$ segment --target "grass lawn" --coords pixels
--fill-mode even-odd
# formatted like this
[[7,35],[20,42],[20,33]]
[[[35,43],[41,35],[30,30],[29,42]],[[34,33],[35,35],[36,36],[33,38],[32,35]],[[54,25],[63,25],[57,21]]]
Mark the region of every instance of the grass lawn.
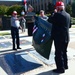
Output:
[[1,31],[0,36],[9,35],[11,34],[8,32],[2,32]]
[[72,17],[71,20],[73,22],[71,22],[74,26],[75,24],[75,18]]
[[72,25],[72,28],[75,28],[75,25]]

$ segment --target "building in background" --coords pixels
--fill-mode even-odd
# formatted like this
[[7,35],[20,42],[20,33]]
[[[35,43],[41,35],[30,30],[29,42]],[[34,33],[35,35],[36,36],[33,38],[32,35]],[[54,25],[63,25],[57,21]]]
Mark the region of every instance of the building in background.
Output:
[[[27,4],[28,7],[29,3],[30,4],[34,7],[34,11],[36,12],[40,12],[40,10],[44,10],[46,13],[46,9],[47,11],[48,9],[49,2],[53,4],[54,6],[55,4],[58,0],[4,0],[0,0],[0,5],[5,5],[9,6],[17,4],[19,5],[23,5],[25,8],[26,5],[25,4]],[[2,19],[2,16],[0,16],[0,29],[2,25],[3,27],[3,29],[10,29],[10,26],[9,17],[6,17]],[[62,0],[65,4],[66,6],[68,3],[72,4],[70,3],[75,2],[75,0]],[[27,7],[25,9],[25,11],[27,11]],[[26,1],[26,3],[24,3],[24,1]],[[4,23],[4,21],[5,21],[5,22]]]
[[[27,2],[33,6],[35,11],[40,11],[41,9],[45,11],[48,10],[48,3],[51,2],[54,6],[56,2],[59,1],[59,0],[27,0],[29,1]],[[66,5],[69,3],[71,3],[75,0],[61,0],[60,1],[63,1],[65,4]]]
[[[0,5],[10,5],[8,6],[16,4],[24,5],[24,1],[26,1],[28,6],[28,4],[31,4],[34,8],[34,9],[36,12],[41,10],[41,9],[45,11],[48,10],[48,5],[50,1],[54,6],[56,2],[60,0],[1,0],[0,1]],[[61,0],[62,1],[66,4],[65,5],[69,3],[71,3],[75,0]]]
[[8,6],[17,4],[21,4],[22,5],[23,4],[23,0],[0,0],[0,5],[7,5]]

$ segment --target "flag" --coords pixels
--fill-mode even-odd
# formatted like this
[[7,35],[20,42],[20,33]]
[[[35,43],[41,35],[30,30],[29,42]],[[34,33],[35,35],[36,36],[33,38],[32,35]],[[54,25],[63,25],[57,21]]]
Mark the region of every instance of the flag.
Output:
[[24,0],[25,11],[27,12],[27,0]]
[[24,5],[27,4],[27,0],[24,0]]

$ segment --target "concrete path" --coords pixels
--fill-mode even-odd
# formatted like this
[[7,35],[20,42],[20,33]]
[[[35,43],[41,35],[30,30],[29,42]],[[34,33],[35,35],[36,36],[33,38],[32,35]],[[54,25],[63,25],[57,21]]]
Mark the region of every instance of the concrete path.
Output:
[[[19,52],[17,53],[25,52],[26,51],[30,57],[31,57],[39,63],[43,65],[37,68],[33,69],[32,69],[28,71],[23,72],[25,71],[21,72],[23,73],[15,73],[15,74],[11,72],[11,71],[10,67],[6,66],[5,63],[1,63],[0,64],[0,75],[74,75],[75,73],[74,69],[75,67],[75,28],[71,28],[70,31],[70,40],[71,38],[68,48],[68,53],[67,51],[68,55],[69,67],[69,69],[64,72],[66,73],[60,74],[56,74],[52,72],[53,71],[51,70],[56,68],[54,58],[54,45],[52,45],[52,49],[50,57],[50,59],[48,60],[39,55],[35,50],[32,45],[32,37],[28,37],[27,34],[27,29],[25,33],[22,33],[20,30],[20,39],[21,43],[20,41],[21,45],[21,48],[23,49],[19,50],[15,51],[16,50],[12,50],[12,43],[11,36],[4,36],[2,37],[0,36],[1,41],[0,39],[0,57],[2,57],[2,55],[9,54],[15,52],[13,53],[17,52],[15,53]],[[5,68],[8,68],[9,70],[8,72]],[[10,34],[10,31],[6,31],[9,32]],[[0,60],[2,62],[1,60],[2,60],[4,59],[2,59]]]

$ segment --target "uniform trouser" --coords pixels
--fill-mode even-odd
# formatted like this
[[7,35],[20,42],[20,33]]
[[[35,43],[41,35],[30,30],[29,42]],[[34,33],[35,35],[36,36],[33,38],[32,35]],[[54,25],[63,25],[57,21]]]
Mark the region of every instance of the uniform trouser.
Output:
[[27,23],[28,31],[28,36],[32,36],[33,29],[34,23],[33,22],[31,23]]
[[67,54],[67,50],[68,42],[60,40],[54,39],[55,51],[55,60],[57,68],[58,69],[62,69],[68,66]]
[[19,43],[19,28],[13,27],[11,27],[11,33],[13,45],[13,48],[15,48],[15,41],[17,45],[17,49],[18,48],[20,44]]

